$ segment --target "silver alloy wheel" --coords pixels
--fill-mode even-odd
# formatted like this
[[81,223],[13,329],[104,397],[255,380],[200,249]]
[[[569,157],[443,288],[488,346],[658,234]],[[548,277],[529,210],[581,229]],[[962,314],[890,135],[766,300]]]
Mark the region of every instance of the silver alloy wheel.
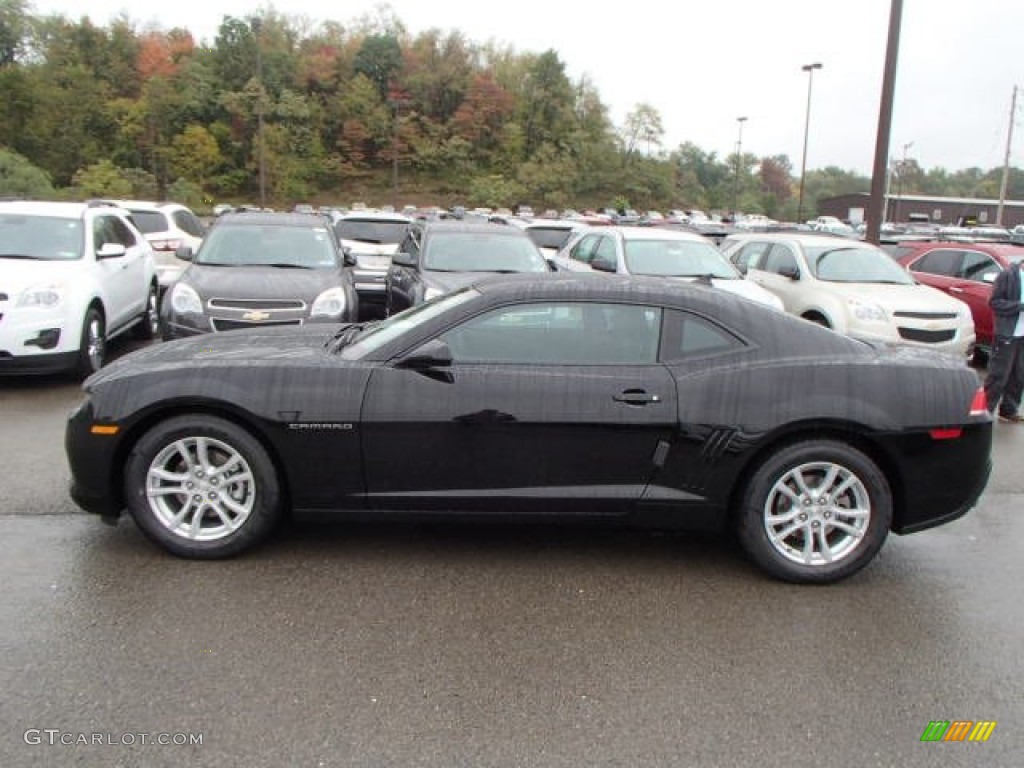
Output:
[[103,323],[101,318],[97,315],[93,315],[89,320],[86,327],[86,351],[91,369],[96,372],[102,367],[105,353],[105,341],[103,333]]
[[786,559],[807,566],[825,565],[843,560],[856,551],[866,535],[872,513],[870,497],[862,480],[845,466],[829,462],[814,462],[800,465],[788,471],[776,481],[768,495],[763,510],[764,527],[773,548]]
[[147,301],[146,317],[143,322],[148,323],[149,333],[152,336],[156,336],[159,332],[159,321],[158,300],[157,291],[151,288]]
[[210,437],[196,436],[182,438],[167,445],[155,456],[147,471],[146,494],[149,507],[160,524],[177,536],[192,541],[214,541],[227,537],[243,526],[252,512],[257,499],[257,490],[252,470],[244,457],[227,443]]

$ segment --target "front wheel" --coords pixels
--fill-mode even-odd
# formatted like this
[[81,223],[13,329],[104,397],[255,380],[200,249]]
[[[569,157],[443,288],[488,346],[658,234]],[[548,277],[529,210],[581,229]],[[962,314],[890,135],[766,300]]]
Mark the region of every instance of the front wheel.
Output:
[[106,349],[105,324],[103,314],[95,307],[90,307],[85,315],[81,332],[79,350],[77,358],[76,370],[79,375],[84,378],[100,370],[106,361]]
[[125,475],[125,500],[133,518],[148,538],[175,555],[198,559],[212,559],[232,556],[255,545],[270,533],[281,517],[281,503],[278,478],[272,461],[260,442],[244,429],[229,421],[206,415],[191,415],[172,418],[155,426],[138,441],[128,459]]
[[755,563],[772,575],[786,581],[801,583],[830,583],[846,578],[867,565],[880,549],[888,533],[892,518],[892,495],[886,478],[876,464],[861,451],[836,440],[813,440],[785,446],[770,456],[757,467],[743,495],[737,518],[737,530],[740,542]]
[[148,293],[144,312],[140,316],[133,330],[135,338],[147,341],[156,338],[159,332],[158,290],[156,285],[151,285]]

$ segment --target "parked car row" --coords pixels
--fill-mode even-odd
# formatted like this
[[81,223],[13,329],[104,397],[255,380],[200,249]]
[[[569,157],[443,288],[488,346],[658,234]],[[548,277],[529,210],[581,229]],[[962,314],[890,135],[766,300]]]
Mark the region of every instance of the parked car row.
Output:
[[[717,249],[705,236],[667,226],[592,226],[578,219],[528,221],[509,218],[504,226],[483,220],[423,220],[385,211],[357,210],[346,213],[233,212],[221,215],[208,233],[186,207],[137,201],[107,201],[69,210],[83,222],[93,222],[92,210],[107,210],[99,221],[123,222],[126,230],[107,238],[125,249],[126,258],[138,250],[160,292],[168,295],[159,304],[159,332],[166,339],[255,326],[351,322],[388,316],[475,282],[482,274],[575,272],[654,276],[670,281],[694,281],[785,311],[845,334],[896,345],[918,346],[982,361],[991,344],[990,282],[999,269],[1021,257],[1012,245],[908,242],[891,246],[900,263],[863,241],[805,232],[730,233]],[[84,374],[101,366],[105,341],[144,316],[154,323],[148,300],[139,286],[127,321],[112,299],[97,298],[95,319],[76,306],[77,331],[63,330],[58,343],[51,327],[0,347],[0,365],[13,370],[47,370],[74,367]],[[0,329],[9,335],[16,326],[11,309],[24,309],[27,298],[7,311],[8,319]],[[117,258],[95,248],[88,256],[95,263]],[[35,203],[11,204],[36,211]],[[44,364],[44,353],[61,356]],[[166,263],[173,246],[174,265]]]

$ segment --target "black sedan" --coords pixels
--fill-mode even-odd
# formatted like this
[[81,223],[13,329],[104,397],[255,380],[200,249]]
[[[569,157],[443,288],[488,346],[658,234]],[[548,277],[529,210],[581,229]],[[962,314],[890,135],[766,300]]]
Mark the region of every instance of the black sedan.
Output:
[[771,575],[797,582],[832,582],[856,572],[873,558],[889,532],[909,533],[954,520],[974,505],[989,476],[992,421],[975,373],[956,359],[924,351],[873,346],[699,284],[667,285],[655,279],[564,275],[487,279],[375,324],[243,331],[152,346],[121,359],[86,380],[86,399],[69,420],[66,443],[73,478],[72,496],[84,509],[115,520],[126,506],[143,532],[165,549],[185,557],[214,558],[235,554],[263,539],[289,510],[412,516],[492,516],[536,519],[590,519],[673,528],[734,529],[748,554]]

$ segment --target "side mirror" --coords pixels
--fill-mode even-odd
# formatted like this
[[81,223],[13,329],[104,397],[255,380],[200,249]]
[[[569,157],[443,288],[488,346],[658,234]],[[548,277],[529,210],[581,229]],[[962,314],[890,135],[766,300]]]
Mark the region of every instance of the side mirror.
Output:
[[784,266],[779,269],[778,274],[795,281],[800,279],[800,270],[795,266]]
[[191,247],[192,246],[182,245],[175,250],[175,258],[185,261],[193,261],[193,251]]
[[348,247],[342,246],[343,262],[345,266],[353,266],[353,267],[358,265],[358,260],[352,252]]
[[596,256],[590,263],[591,268],[598,271],[614,273],[617,271],[617,265],[612,260],[605,256]]
[[426,370],[434,368],[451,366],[453,359],[451,351],[447,343],[439,339],[432,339],[418,347],[408,355],[400,359],[396,364],[397,368],[413,370]]
[[398,266],[411,267],[416,266],[416,258],[411,254],[407,252],[397,252],[392,257],[392,263]]
[[550,271],[555,272],[561,271],[558,264],[554,257],[546,257],[546,261],[548,265]]
[[103,244],[97,252],[96,255],[97,259],[106,259],[122,257],[126,254],[126,248],[123,244],[111,243],[108,242]]

